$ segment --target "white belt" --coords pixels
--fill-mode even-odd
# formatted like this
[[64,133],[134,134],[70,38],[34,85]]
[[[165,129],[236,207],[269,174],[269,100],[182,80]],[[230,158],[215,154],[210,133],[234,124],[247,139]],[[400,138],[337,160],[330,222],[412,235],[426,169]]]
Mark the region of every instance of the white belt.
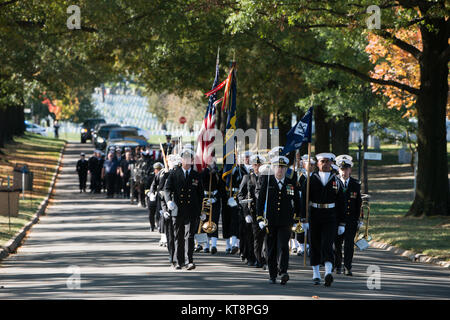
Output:
[[326,209],[333,208],[335,207],[335,203],[321,204],[310,202],[310,205],[314,208]]

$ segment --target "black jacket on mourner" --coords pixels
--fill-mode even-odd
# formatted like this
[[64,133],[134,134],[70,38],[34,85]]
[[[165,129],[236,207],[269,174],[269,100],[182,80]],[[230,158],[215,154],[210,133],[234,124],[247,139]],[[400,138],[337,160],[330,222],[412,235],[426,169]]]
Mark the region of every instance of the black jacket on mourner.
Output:
[[[310,178],[310,183],[309,202],[319,204],[329,204],[333,203],[335,204],[334,208],[315,208],[310,205],[310,219],[324,222],[336,220],[337,224],[341,225],[345,225],[345,200],[342,183],[338,177],[334,173],[330,173],[328,181],[325,187],[322,183],[320,176],[318,172],[314,172]],[[306,212],[306,183],[304,183],[302,193],[302,207],[301,214],[302,222],[305,218]]]
[[198,172],[191,168],[187,179],[185,178],[183,169],[179,166],[178,168],[170,172],[164,188],[166,195],[166,200],[174,201],[178,207],[177,218],[194,219],[200,216],[204,191],[200,175]]
[[300,216],[301,205],[299,193],[299,189],[294,181],[286,177],[285,176],[283,185],[280,191],[276,178],[272,174],[268,180],[267,176],[261,176],[261,182],[258,186],[256,193],[258,195],[257,204],[257,216],[263,216],[266,199],[267,185],[269,179],[267,209],[267,218],[269,226],[290,226],[294,224],[294,213],[297,217]]

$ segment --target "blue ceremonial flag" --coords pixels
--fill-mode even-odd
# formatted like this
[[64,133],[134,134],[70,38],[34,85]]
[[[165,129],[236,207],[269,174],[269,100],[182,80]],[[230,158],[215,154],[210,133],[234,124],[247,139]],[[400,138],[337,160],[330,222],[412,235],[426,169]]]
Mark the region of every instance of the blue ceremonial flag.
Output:
[[[231,69],[229,74],[227,86],[225,90],[223,106],[227,111],[227,120],[225,136],[223,150],[223,169],[222,180],[226,181],[227,190],[230,184],[230,180],[233,168],[236,166],[236,158],[235,151],[236,143],[235,139],[236,121],[236,90],[237,92],[235,69],[235,62],[234,62]],[[227,99],[231,103],[228,107]]]
[[312,134],[312,121],[313,107],[310,107],[305,115],[295,126],[291,128],[287,135],[287,141],[285,146],[281,154],[284,155],[291,151],[296,150],[300,148],[304,142],[310,143]]

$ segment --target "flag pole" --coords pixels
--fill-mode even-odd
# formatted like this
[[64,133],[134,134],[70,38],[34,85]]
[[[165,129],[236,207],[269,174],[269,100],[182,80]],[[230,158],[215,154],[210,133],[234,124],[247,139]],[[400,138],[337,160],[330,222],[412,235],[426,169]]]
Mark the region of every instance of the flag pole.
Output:
[[[311,142],[308,142],[308,160],[307,175],[306,196],[306,218],[305,223],[308,223],[309,219],[309,201],[310,181],[310,166],[311,146]],[[307,230],[305,231],[304,240],[304,266],[306,266],[307,245]]]

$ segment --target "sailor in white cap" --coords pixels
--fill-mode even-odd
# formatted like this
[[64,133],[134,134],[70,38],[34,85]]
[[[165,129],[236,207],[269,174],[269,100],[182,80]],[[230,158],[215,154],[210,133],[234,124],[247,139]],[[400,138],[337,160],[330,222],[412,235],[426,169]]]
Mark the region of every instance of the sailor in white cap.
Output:
[[81,153],[80,155],[80,159],[77,161],[76,168],[79,178],[79,183],[80,193],[85,192],[86,192],[86,186],[88,170],[88,162],[85,158],[85,153]]
[[[302,197],[302,226],[304,231],[310,233],[311,247],[311,252],[310,259],[313,270],[313,284],[319,285],[321,280],[319,268],[321,264],[325,264],[325,286],[330,286],[333,281],[332,273],[334,260],[333,244],[336,236],[336,229],[340,235],[345,231],[345,224],[344,195],[341,181],[331,170],[332,161],[335,159],[335,155],[331,153],[321,153],[316,155],[317,161],[318,172],[313,173],[310,178],[310,185],[309,200],[310,208],[309,221],[305,220],[306,204],[306,197]],[[301,193],[306,195],[306,184]]]
[[[167,209],[167,204],[165,200],[164,186],[170,173],[176,166],[175,160],[177,156],[173,155],[168,155],[167,160],[168,168],[164,167],[155,173],[155,177],[150,187],[150,197],[155,198],[156,204],[156,219],[158,222],[158,230],[160,234],[160,238],[159,245],[167,247],[169,255],[169,262],[174,268],[176,264],[175,252],[174,233],[174,229],[171,216],[171,210]],[[160,168],[160,165],[156,166]]]
[[[309,175],[311,176],[314,172],[316,167],[315,166],[316,163],[312,155],[308,164],[308,155],[306,154],[301,157],[301,165],[302,167],[298,179],[298,184],[301,190],[306,189],[307,177],[308,166],[309,166]],[[305,238],[305,232],[297,233],[296,239],[298,243],[298,250],[297,255],[302,257],[305,252],[304,242]],[[309,237],[307,237],[307,243],[306,252],[309,257]],[[307,196],[301,192],[300,192],[301,197]]]
[[164,165],[160,162],[157,162],[153,164],[153,170],[154,170],[152,175],[153,177],[149,187],[150,188],[146,190],[146,194],[148,206],[149,215],[150,229],[152,232],[156,228],[157,212],[157,208],[156,193],[151,191],[153,183],[153,182],[156,178],[161,170],[164,169]]
[[[226,194],[223,182],[216,163],[216,158],[212,157],[206,168],[204,168],[200,174],[204,188],[204,197],[209,199],[210,205],[212,206],[211,211],[212,213],[211,222],[215,224],[217,228],[214,232],[208,233],[207,236],[208,240],[205,244],[204,253],[217,254],[218,229],[221,209],[221,204],[222,198],[226,197]],[[199,243],[195,251],[198,252],[203,248]],[[211,190],[209,190],[209,186],[211,186]],[[211,243],[211,250],[210,247],[210,241]]]
[[280,146],[279,146],[272,148],[268,153],[268,157],[269,159],[267,160],[271,161],[271,159],[277,156],[280,156],[282,151],[284,147]]
[[246,166],[245,167],[247,174],[249,173],[252,167],[252,166],[250,163],[250,157],[253,156],[253,152],[252,152],[248,150],[240,154],[240,164],[244,166]]
[[[182,160],[182,166],[172,171],[169,175],[164,188],[167,207],[171,212],[171,216],[174,227],[175,241],[175,254],[177,262],[176,269],[181,269],[186,263],[188,271],[196,268],[193,260],[194,246],[194,236],[201,220],[206,220],[206,215],[201,215],[202,202],[204,195],[203,185],[201,179],[200,174],[192,168],[194,161],[194,152],[189,149],[183,149],[180,153]],[[184,260],[186,256],[188,261]]]
[[274,174],[263,178],[257,192],[258,196],[257,205],[257,220],[259,225],[262,230],[268,229],[267,240],[267,252],[270,281],[272,284],[276,283],[277,274],[281,275],[281,284],[284,285],[289,280],[289,276],[287,272],[289,261],[289,241],[292,228],[294,224],[294,215],[300,216],[300,212],[301,205],[300,200],[299,189],[295,181],[286,177],[286,173],[289,163],[289,159],[284,156],[276,156],[271,159],[271,163]]
[[261,268],[266,265],[266,258],[262,251],[266,232],[260,229],[256,217],[256,188],[261,177],[259,169],[266,160],[263,156],[257,154],[250,157],[249,162],[252,167],[249,174],[245,175],[240,185],[238,197],[241,205],[243,214],[245,221],[245,229],[243,233],[243,238],[240,239],[241,244],[244,244],[243,248],[243,254],[247,261],[248,266],[254,266],[258,268]]
[[348,155],[341,155],[336,158],[336,162],[339,167],[339,177],[342,182],[345,198],[345,231],[343,234],[337,235],[334,243],[335,245],[335,265],[336,273],[339,274],[342,272],[342,246],[344,241],[344,261],[345,275],[352,276],[352,264],[354,249],[354,239],[357,231],[362,225],[362,220],[360,223],[360,211],[362,202],[361,195],[361,188],[360,181],[351,177],[351,173],[353,165],[352,157]]
[[194,146],[190,143],[186,143],[183,147],[183,149],[188,149],[192,151],[194,150]]

